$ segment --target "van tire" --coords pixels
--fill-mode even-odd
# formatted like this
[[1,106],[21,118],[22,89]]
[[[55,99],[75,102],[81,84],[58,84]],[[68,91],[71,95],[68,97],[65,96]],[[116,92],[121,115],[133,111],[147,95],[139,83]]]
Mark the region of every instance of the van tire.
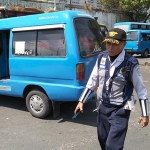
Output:
[[142,57],[147,58],[149,55],[149,50],[147,48],[141,55]]
[[52,108],[52,104],[50,100],[46,94],[39,90],[35,90],[31,91],[27,94],[26,99],[26,106],[28,110],[31,114],[33,116],[37,118],[42,118],[40,119],[44,118],[51,112]]

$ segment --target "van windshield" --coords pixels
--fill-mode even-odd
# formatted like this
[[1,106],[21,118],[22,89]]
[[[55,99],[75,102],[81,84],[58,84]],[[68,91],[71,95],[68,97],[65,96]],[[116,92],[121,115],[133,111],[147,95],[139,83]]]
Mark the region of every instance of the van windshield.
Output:
[[80,53],[82,57],[87,57],[97,54],[101,51],[104,50],[103,38],[99,31],[99,29],[100,29],[98,24],[95,20],[86,18],[77,18],[79,19],[75,19],[74,21],[76,29],[77,38],[79,45]]
[[136,31],[130,31],[128,32],[127,33],[127,41],[137,41],[138,39],[138,32]]

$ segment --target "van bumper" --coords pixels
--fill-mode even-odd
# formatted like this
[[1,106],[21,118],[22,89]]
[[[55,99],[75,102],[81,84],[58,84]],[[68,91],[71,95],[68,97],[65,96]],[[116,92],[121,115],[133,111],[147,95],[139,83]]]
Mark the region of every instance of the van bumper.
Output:
[[139,51],[139,49],[135,48],[126,48],[128,49],[123,49],[128,53],[138,53]]

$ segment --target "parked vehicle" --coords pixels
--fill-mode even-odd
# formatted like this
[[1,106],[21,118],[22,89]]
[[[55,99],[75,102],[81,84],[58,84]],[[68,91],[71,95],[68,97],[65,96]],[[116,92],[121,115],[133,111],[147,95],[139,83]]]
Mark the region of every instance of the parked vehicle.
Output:
[[106,37],[106,35],[108,31],[108,30],[105,24],[99,24],[101,31],[103,35],[103,37]]
[[150,30],[150,23],[135,22],[118,22],[114,24],[114,27],[117,28],[123,29],[124,31],[133,30]]
[[[108,30],[105,24],[99,23],[100,31],[100,32],[102,35],[104,39],[106,35],[107,34]],[[94,18],[97,22],[98,18],[98,17],[94,17]]]
[[148,57],[148,56],[150,52],[150,30],[131,30],[127,31],[127,42],[125,48],[124,46],[125,51],[129,52],[127,53],[136,54],[142,54],[140,55],[144,57]]
[[46,117],[52,110],[55,117],[59,114],[59,106],[60,102],[73,101],[77,101],[83,89],[84,89],[93,67],[96,61],[97,56],[103,49],[102,41],[103,39],[99,32],[99,25],[93,17],[83,12],[66,10],[58,12],[44,13],[19,17],[15,17],[3,19],[0,19],[0,90],[0,94],[18,97],[22,97],[26,99],[26,105],[29,111],[34,117],[42,118]]

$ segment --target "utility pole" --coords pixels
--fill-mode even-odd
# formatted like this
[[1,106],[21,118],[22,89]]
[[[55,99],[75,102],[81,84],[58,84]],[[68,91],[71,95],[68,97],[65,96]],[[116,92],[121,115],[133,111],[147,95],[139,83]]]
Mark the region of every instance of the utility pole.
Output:
[[70,4],[69,5],[71,11],[72,9],[71,4],[71,0],[70,0]]
[[54,12],[56,9],[56,0],[54,0]]
[[147,11],[147,15],[144,21],[144,23],[147,21],[150,16],[150,7]]

